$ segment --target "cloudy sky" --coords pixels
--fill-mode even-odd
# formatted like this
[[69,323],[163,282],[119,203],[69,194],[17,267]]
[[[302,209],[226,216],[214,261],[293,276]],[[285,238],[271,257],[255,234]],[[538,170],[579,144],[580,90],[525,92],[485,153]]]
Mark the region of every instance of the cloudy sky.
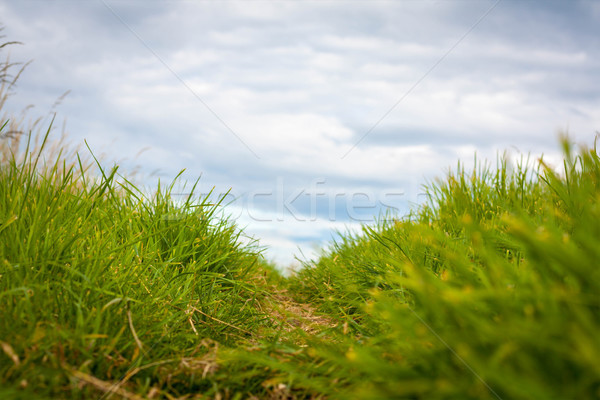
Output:
[[125,170],[139,166],[144,183],[150,187],[159,179],[167,182],[185,167],[184,179],[194,180],[200,176],[200,192],[229,193],[227,211],[266,247],[268,256],[285,266],[302,252],[309,257],[338,230],[353,229],[389,209],[401,215],[423,200],[421,185],[443,174],[460,159],[471,163],[474,153],[492,160],[503,150],[557,158],[557,132],[567,129],[574,140],[590,144],[600,124],[600,1],[439,0],[435,1],[131,1],[99,0],[79,1],[0,1],[0,20],[7,40],[20,40],[24,45],[10,47],[11,61],[31,61],[5,111],[18,113],[32,103],[31,116],[46,115],[64,91],[71,91],[56,110],[74,144],[87,140],[94,152],[107,154],[109,160],[120,160]]

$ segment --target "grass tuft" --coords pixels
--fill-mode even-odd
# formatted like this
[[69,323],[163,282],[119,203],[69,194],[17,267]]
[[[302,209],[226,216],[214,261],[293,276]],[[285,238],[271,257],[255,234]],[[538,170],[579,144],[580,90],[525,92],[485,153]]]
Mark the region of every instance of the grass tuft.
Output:
[[[14,156],[1,162],[0,179],[0,307],[0,335],[3,350],[0,375],[4,384],[18,386],[54,397],[87,397],[111,387],[122,395],[131,386],[143,395],[166,386],[176,393],[178,387],[194,385],[207,390],[213,386],[206,377],[215,367],[207,360],[214,356],[214,343],[232,345],[251,336],[264,319],[256,306],[264,294],[252,281],[261,260],[255,247],[241,244],[241,231],[221,216],[219,204],[211,204],[206,197],[193,200],[193,193],[184,204],[175,204],[169,195],[174,183],[149,198],[118,173],[118,168],[104,169],[98,163],[99,179],[89,179],[81,163],[71,164],[61,156],[50,163],[40,158],[49,134],[48,129],[38,153],[18,159]],[[204,359],[206,371],[197,375],[195,367],[181,368],[182,363],[195,364]],[[160,369],[170,373],[157,374]]]
[[[340,322],[339,344],[332,345],[330,340],[315,342],[314,351],[325,365],[331,365],[330,380],[346,383],[325,392],[333,397],[372,398],[450,398],[531,399],[599,398],[600,392],[600,342],[595,338],[600,330],[600,274],[597,266],[600,254],[600,158],[595,148],[582,147],[576,153],[567,140],[563,139],[564,159],[563,170],[559,173],[542,161],[532,170],[525,161],[511,171],[505,158],[500,159],[495,170],[479,164],[470,175],[461,167],[428,187],[429,202],[406,220],[380,223],[377,227],[365,227],[362,235],[342,238],[332,251],[299,273],[292,283],[298,293]],[[311,385],[309,374],[300,374],[302,385]]]

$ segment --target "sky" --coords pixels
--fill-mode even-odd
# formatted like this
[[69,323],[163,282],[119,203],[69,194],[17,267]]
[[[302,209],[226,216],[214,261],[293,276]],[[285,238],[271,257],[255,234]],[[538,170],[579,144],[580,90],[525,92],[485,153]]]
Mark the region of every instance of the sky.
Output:
[[[494,162],[506,150],[513,161],[526,154],[559,160],[558,132],[568,132],[572,140],[590,145],[600,127],[600,1],[432,0],[412,1],[225,1],[91,0],[83,1],[23,0],[0,2],[0,21],[5,39],[23,42],[1,51],[13,61],[33,61],[26,69],[4,112],[16,115],[28,107],[31,118],[55,112],[73,144],[87,142],[95,153],[104,155],[103,162],[119,161],[124,173],[138,169],[138,178],[150,191],[158,180],[168,184],[182,169],[186,169],[172,196],[184,198],[192,182],[199,178],[199,193],[225,196],[223,212],[238,222],[247,236],[259,239],[267,257],[283,267],[312,258],[340,232],[354,231],[384,214],[400,218],[426,200],[423,185],[443,176],[460,160],[472,166],[474,156]],[[57,106],[53,106],[65,91],[71,91]]]

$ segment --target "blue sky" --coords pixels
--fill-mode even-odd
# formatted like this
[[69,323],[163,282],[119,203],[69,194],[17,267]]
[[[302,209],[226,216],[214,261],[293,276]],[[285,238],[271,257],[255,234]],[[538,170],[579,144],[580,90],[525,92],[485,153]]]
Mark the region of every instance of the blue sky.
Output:
[[470,163],[474,154],[494,160],[498,152],[543,154],[550,160],[558,158],[557,132],[567,129],[574,140],[590,144],[600,126],[600,1],[516,1],[512,0],[428,1],[120,1],[1,1],[0,18],[7,40],[19,40],[25,44],[9,48],[12,61],[32,60],[6,110],[18,113],[32,103],[31,116],[47,114],[55,100],[67,90],[71,91],[58,108],[58,119],[66,119],[66,130],[75,145],[85,140],[108,160],[121,160],[126,169],[140,166],[144,182],[168,181],[185,167],[185,179],[194,180],[201,175],[200,191],[229,194],[227,212],[270,249],[265,254],[285,266],[301,251],[308,256],[331,238],[335,230],[356,229],[390,207],[401,216],[423,199],[421,185],[442,175],[460,159]]

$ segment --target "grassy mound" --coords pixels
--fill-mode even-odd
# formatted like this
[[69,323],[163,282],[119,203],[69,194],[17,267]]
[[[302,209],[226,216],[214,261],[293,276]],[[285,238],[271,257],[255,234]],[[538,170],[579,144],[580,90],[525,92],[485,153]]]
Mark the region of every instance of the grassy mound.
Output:
[[597,261],[600,256],[600,160],[596,149],[581,148],[577,153],[564,141],[564,169],[559,173],[542,162],[534,169],[526,161],[513,169],[504,159],[494,168],[479,165],[471,174],[461,168],[427,187],[430,202],[403,220],[387,219],[357,235],[342,236],[329,252],[284,282],[251,246],[241,244],[239,230],[220,215],[218,204],[190,197],[184,203],[174,203],[169,195],[173,184],[148,198],[114,168],[93,174],[80,158],[73,164],[61,152],[49,158],[44,152],[48,131],[38,149],[1,157],[0,167],[0,395],[4,398],[83,398],[113,396],[120,398],[268,398],[463,399],[597,398],[600,394],[600,345],[595,337],[600,329],[600,275]]
[[[600,398],[600,294],[600,160],[596,149],[582,148],[577,155],[564,140],[564,168],[560,174],[542,162],[535,171],[523,163],[513,171],[503,160],[495,170],[481,166],[469,175],[462,168],[428,187],[430,203],[405,221],[383,222],[376,227],[365,227],[363,235],[342,238],[331,252],[299,273],[292,283],[297,292],[339,321],[340,329],[335,339],[316,341],[310,350],[320,361],[307,363],[305,370],[312,364],[339,385],[323,389],[334,398],[358,398],[565,399]],[[311,376],[296,369],[296,379],[302,385],[311,386]]]
[[205,392],[215,385],[204,377],[215,368],[216,344],[232,345],[249,337],[264,318],[256,306],[264,291],[252,283],[261,262],[256,249],[240,244],[240,230],[219,216],[219,204],[210,204],[207,199],[192,200],[192,194],[184,204],[174,204],[169,195],[171,188],[160,189],[154,197],[147,198],[128,181],[118,176],[116,167],[109,171],[99,169],[100,175],[92,179],[81,161],[71,165],[60,155],[49,164],[43,158],[44,140],[38,153],[26,152],[19,162],[15,156],[0,161],[0,344],[3,350],[0,364],[1,398],[18,389],[24,398],[32,394],[76,398],[98,397],[97,391],[106,392],[114,381],[123,395],[132,386],[137,393],[166,391],[174,395],[192,390]]

